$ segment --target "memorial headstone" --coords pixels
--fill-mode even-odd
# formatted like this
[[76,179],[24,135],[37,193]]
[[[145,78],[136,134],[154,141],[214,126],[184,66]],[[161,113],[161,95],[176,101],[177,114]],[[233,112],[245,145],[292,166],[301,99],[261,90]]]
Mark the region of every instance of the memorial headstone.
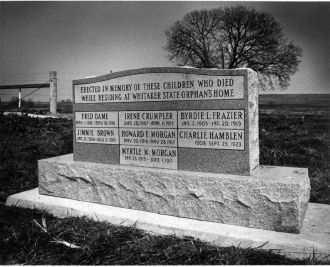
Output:
[[74,142],[73,147],[73,154],[39,161],[39,193],[73,199],[194,219],[287,232],[299,232],[306,212],[310,187],[307,169],[265,166],[259,166],[258,101],[258,80],[255,72],[249,69],[217,70],[173,67],[169,68],[148,68],[119,72],[97,77],[73,81]]
[[121,72],[95,78],[74,81],[74,112],[75,116],[74,127],[74,160],[91,162],[152,167],[180,170],[250,175],[259,167],[258,112],[258,86],[254,72],[246,69],[238,70],[201,70],[182,68],[150,68],[137,70]]

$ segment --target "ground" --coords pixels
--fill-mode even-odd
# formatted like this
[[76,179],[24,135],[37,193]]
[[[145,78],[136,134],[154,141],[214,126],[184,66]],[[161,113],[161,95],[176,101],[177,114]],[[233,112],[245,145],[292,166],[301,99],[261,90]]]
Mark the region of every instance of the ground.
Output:
[[[9,195],[37,187],[37,159],[72,153],[72,120],[70,115],[60,119],[43,119],[15,116],[0,115],[0,199],[2,203],[0,207],[0,264],[316,264],[330,264],[329,258],[322,261],[308,254],[304,260],[293,260],[277,255],[270,251],[264,251],[257,248],[243,249],[238,247],[220,248],[191,238],[161,237],[152,236],[133,227],[119,227],[104,223],[74,218],[60,219],[54,218],[46,213],[16,208],[5,207],[4,203]],[[330,204],[330,143],[329,139],[330,127],[330,109],[260,109],[260,162],[264,165],[291,166],[308,168],[312,186],[311,202]]]
[[311,185],[311,195],[310,202],[330,204],[330,135],[330,109],[292,110],[267,110],[261,110],[259,118],[260,156],[260,164],[264,165],[285,166],[308,168]]

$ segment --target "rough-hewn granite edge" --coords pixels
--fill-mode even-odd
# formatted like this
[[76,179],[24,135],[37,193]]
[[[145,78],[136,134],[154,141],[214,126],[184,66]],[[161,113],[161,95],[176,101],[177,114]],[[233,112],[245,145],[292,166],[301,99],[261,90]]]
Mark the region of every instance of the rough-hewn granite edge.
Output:
[[[300,186],[300,191],[299,196],[300,194],[300,200],[301,206],[299,210],[300,212],[300,220],[301,226],[302,228],[303,224],[307,209],[309,198],[310,200],[310,191],[311,189],[310,180],[309,178],[307,179],[302,180],[302,186]],[[306,168],[307,172],[306,176],[308,177],[308,168],[307,170]],[[305,200],[307,199],[308,201],[306,202]]]
[[39,190],[40,194],[50,195],[84,201],[175,216],[269,230],[299,233],[309,198],[309,179],[307,173],[307,169],[279,167],[262,167],[255,175],[250,177],[244,176],[155,169],[151,168],[79,162],[74,162],[70,155],[39,161]]
[[247,74],[247,78],[248,84],[247,88],[248,92],[248,105],[247,110],[248,108],[249,130],[249,139],[248,143],[249,147],[249,155],[250,173],[252,174],[258,170],[259,164],[259,112],[258,95],[259,83],[257,73],[250,69],[248,69]]

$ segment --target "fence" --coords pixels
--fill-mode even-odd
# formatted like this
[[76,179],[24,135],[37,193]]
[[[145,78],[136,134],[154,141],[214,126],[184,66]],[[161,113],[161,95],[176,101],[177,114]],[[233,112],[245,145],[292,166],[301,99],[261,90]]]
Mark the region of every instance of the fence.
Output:
[[[22,99],[30,95],[43,88],[50,88],[50,101],[49,99],[50,107],[50,113],[55,114],[57,113],[57,72],[55,71],[50,71],[49,74],[49,81],[44,83],[34,84],[29,84],[9,85],[0,85],[0,90],[3,89],[7,90],[10,89],[19,89],[18,96],[18,107],[20,110],[21,106],[21,103]],[[30,89],[32,88],[37,88],[37,89],[28,94],[23,97],[22,96],[22,89]]]

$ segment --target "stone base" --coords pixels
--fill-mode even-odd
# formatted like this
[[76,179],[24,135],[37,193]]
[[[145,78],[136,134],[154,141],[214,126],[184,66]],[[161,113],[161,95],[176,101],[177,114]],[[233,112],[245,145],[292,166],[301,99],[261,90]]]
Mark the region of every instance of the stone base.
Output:
[[151,168],[81,162],[73,161],[72,154],[62,156],[39,161],[39,192],[42,194],[78,200],[131,209],[213,222],[279,231],[298,233],[302,226],[309,199],[310,185],[307,169],[282,167],[263,166],[252,176],[244,176],[181,171]]
[[216,223],[176,217],[129,209],[115,207],[81,201],[42,195],[38,194],[38,188],[17,194],[8,197],[6,205],[45,210],[49,213],[61,218],[68,217],[86,216],[96,221],[106,221],[116,225],[133,226],[152,234],[165,235],[175,235],[179,237],[190,236],[223,247],[232,246],[238,246],[242,248],[257,247],[262,246],[263,249],[268,249],[292,258],[304,258],[309,256],[313,253],[315,257],[322,259],[330,254],[330,205],[309,203],[303,227],[300,234],[285,233]]

